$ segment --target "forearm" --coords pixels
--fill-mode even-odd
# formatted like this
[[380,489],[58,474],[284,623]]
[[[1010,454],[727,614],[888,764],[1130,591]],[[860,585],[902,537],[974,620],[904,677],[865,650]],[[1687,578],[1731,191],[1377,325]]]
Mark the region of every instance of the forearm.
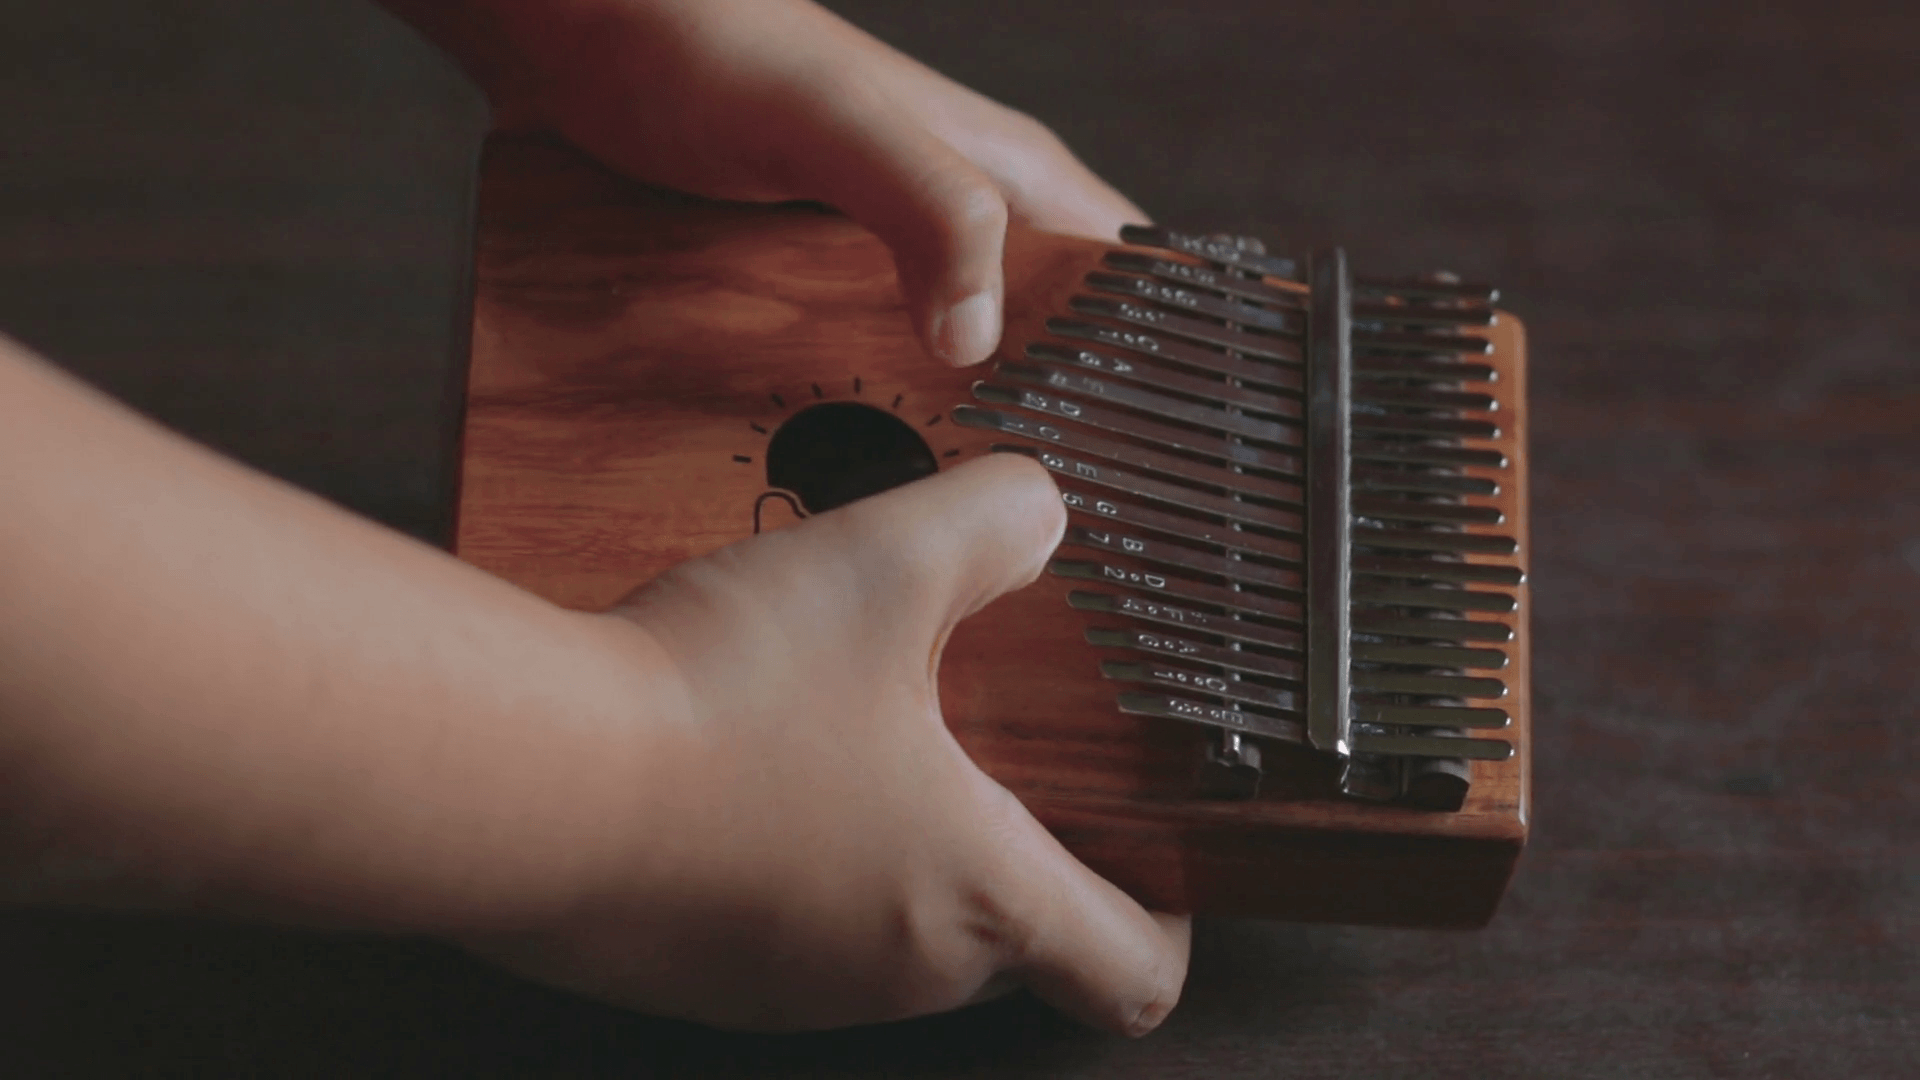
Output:
[[0,790],[0,873],[10,899],[231,910],[296,920],[443,930],[519,918],[546,902],[542,882],[578,882],[642,814],[651,759],[673,732],[648,696],[659,693],[647,639],[619,621],[564,612],[428,548],[228,462],[147,423],[0,341]]

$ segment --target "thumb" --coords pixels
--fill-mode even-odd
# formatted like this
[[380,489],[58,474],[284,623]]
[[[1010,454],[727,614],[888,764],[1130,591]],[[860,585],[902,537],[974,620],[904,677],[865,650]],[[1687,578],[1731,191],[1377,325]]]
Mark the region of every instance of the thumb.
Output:
[[996,182],[875,85],[850,80],[825,93],[828,99],[801,113],[787,141],[785,169],[793,186],[834,206],[879,237],[891,249],[918,336],[931,356],[961,367],[985,361],[998,344],[1003,328],[1004,286],[1002,264],[1009,209]]
[[844,507],[805,524],[825,524],[837,516],[843,542],[873,569],[889,568],[906,580],[889,595],[910,599],[912,621],[939,635],[1001,595],[1037,579],[1065,529],[1065,510],[1052,479],[1038,463],[1018,454],[994,453]]
[[[1046,1001],[1091,1025],[1132,1035],[1146,1034],[1165,1018],[1179,998],[1187,967],[1190,928],[1185,917],[1151,914],[1072,856],[1007,790],[975,767],[968,767],[978,814],[961,816],[973,833],[971,863],[990,896],[1008,947],[1004,968]],[[1017,454],[993,454],[835,511],[867,566],[904,565],[915,587],[902,591],[920,603],[911,618],[939,635],[1002,594],[1035,580],[1059,540],[1065,525],[1065,509],[1050,476],[1036,461]],[[829,514],[806,523],[827,523]]]

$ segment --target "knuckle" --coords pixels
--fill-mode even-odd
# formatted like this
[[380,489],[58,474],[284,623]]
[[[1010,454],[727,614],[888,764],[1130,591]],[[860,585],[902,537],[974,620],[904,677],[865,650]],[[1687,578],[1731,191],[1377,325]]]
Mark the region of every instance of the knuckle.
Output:
[[899,898],[887,920],[884,953],[887,959],[881,981],[890,1000],[884,1011],[901,1016],[946,1011],[970,1001],[999,972],[1015,965],[1028,947],[1025,930],[988,890],[957,888],[950,882],[926,881],[924,887]]
[[940,215],[956,238],[970,239],[981,236],[1004,234],[1009,218],[1009,209],[1002,193],[987,177],[969,168],[954,167],[935,187],[934,198]]
[[1013,137],[1033,149],[1053,153],[1067,153],[1067,148],[1064,142],[1052,128],[1029,113],[1008,108],[1005,115],[1006,127]]
[[994,958],[996,967],[1016,966],[1031,955],[1037,936],[1033,923],[1015,911],[998,890],[989,887],[977,886],[964,891],[960,899],[962,929],[971,947]]

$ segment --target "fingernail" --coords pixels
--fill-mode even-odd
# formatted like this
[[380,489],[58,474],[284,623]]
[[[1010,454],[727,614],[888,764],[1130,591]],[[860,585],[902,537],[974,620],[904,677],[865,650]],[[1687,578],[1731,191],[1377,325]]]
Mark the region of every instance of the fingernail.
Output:
[[933,350],[938,358],[955,366],[966,366],[978,363],[988,358],[998,344],[1002,331],[1002,319],[999,299],[990,290],[974,294],[944,310],[934,314],[931,324]]
[[1158,998],[1142,1007],[1132,1020],[1125,1033],[1130,1037],[1138,1038],[1148,1034],[1157,1029],[1166,1019],[1172,1010],[1175,1002]]

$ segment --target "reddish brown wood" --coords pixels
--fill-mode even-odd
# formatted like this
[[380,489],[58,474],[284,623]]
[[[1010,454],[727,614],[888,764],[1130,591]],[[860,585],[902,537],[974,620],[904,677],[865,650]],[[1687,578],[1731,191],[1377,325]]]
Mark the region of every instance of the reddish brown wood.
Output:
[[[756,500],[769,489],[763,462],[770,431],[815,401],[863,401],[889,409],[920,431],[944,463],[985,454],[994,438],[950,421],[984,371],[953,371],[925,359],[913,340],[886,249],[847,220],[806,207],[751,207],[695,201],[622,182],[554,143],[495,141],[483,171],[475,310],[457,550],[463,558],[572,608],[599,609],[673,564],[752,535]],[[1332,796],[1329,761],[1284,747],[1269,748],[1263,796],[1246,804],[1199,799],[1193,780],[1203,734],[1183,724],[1121,715],[1084,632],[1088,617],[1066,605],[1067,582],[1049,577],[996,603],[955,631],[942,663],[942,702],[951,730],[980,764],[1024,800],[1083,860],[1158,908],[1351,923],[1478,926],[1490,917],[1526,838],[1529,746],[1525,633],[1515,648],[1512,761],[1476,764],[1469,803],[1457,814],[1363,804]],[[1009,239],[1007,351],[1046,335],[1042,325],[1113,245],[1017,230]],[[1505,316],[1492,331],[1505,426],[1498,442],[1519,468],[1495,502],[1524,539],[1524,342],[1519,322]]]

